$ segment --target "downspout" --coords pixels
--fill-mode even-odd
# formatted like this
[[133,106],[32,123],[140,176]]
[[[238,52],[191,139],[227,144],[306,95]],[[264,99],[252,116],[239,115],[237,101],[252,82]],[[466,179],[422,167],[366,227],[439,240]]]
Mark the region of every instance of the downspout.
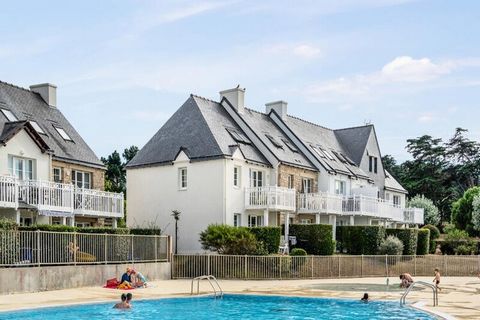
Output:
[[227,161],[229,160],[225,159],[223,160],[224,164],[223,177],[224,175],[223,184],[223,212],[222,223],[225,224],[226,224],[227,209],[226,207],[227,189]]

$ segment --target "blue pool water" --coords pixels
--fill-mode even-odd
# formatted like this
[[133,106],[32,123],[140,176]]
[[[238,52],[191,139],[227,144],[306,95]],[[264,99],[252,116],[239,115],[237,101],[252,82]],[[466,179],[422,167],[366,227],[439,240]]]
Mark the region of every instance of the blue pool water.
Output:
[[401,307],[398,302],[373,301],[366,303],[344,299],[337,299],[273,296],[243,295],[226,295],[221,299],[215,299],[211,297],[171,298],[133,301],[131,310],[117,310],[112,308],[113,303],[107,303],[47,308],[28,310],[4,313],[0,313],[0,319],[40,319],[44,320],[53,319],[87,319],[91,320],[128,319],[219,319],[256,319],[260,320],[275,319],[380,319],[437,319],[432,316],[409,307]]

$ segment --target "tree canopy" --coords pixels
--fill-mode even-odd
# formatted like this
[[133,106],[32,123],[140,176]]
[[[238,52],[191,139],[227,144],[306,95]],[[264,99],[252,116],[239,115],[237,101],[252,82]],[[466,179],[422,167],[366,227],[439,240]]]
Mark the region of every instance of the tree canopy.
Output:
[[116,150],[106,158],[102,157],[101,160],[105,165],[107,169],[105,173],[105,190],[107,191],[120,193],[121,192],[126,193],[126,164],[135,156],[139,149],[135,145],[125,149],[121,156]]

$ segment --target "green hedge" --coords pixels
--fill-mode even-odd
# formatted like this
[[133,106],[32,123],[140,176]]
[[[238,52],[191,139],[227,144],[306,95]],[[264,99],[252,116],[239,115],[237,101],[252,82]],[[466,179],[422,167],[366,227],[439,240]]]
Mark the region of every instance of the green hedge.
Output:
[[440,236],[440,231],[436,226],[429,224],[421,228],[424,229],[429,229],[430,231],[430,239],[429,252],[433,254],[435,252],[437,244],[437,241],[436,241]]
[[386,232],[387,236],[389,235],[393,235],[400,239],[402,242],[404,246],[403,255],[415,255],[417,251],[418,231],[418,229],[387,229]]
[[253,227],[249,228],[250,232],[255,235],[257,241],[262,242],[265,248],[269,254],[277,253],[279,249],[281,233],[281,227]]
[[322,225],[312,224],[306,225],[294,224],[290,225],[289,234],[291,236],[295,236],[297,244],[292,245],[292,249],[295,248],[301,248],[305,250],[308,254],[317,255],[333,255],[335,247],[335,242],[332,238],[333,236],[332,225]]
[[377,254],[379,246],[385,237],[385,228],[382,226],[336,226],[336,237],[339,251],[342,253],[347,253],[357,255],[363,254],[370,255]]
[[61,225],[33,225],[31,226],[25,226],[19,227],[19,230],[28,231],[34,231],[41,230],[39,231],[62,232],[74,232],[83,233],[118,234],[129,234],[131,230],[124,228],[119,228],[97,227],[76,227]]
[[419,255],[426,255],[429,253],[430,247],[430,230],[426,228],[423,228],[418,230],[418,234],[417,245],[416,254]]
[[15,230],[19,227],[18,226],[14,220],[2,217],[1,219],[0,217],[0,230]]
[[157,228],[131,228],[133,229],[128,229],[130,230],[130,234],[139,235],[160,235],[162,234],[161,229]]

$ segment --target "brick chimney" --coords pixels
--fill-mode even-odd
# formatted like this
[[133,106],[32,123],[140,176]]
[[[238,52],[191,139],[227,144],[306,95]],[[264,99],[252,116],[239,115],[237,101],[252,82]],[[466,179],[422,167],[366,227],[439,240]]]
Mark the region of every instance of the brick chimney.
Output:
[[56,92],[57,88],[55,85],[48,83],[44,83],[42,84],[38,84],[30,86],[30,90],[39,94],[43,99],[49,106],[56,107],[57,105],[57,99]]

